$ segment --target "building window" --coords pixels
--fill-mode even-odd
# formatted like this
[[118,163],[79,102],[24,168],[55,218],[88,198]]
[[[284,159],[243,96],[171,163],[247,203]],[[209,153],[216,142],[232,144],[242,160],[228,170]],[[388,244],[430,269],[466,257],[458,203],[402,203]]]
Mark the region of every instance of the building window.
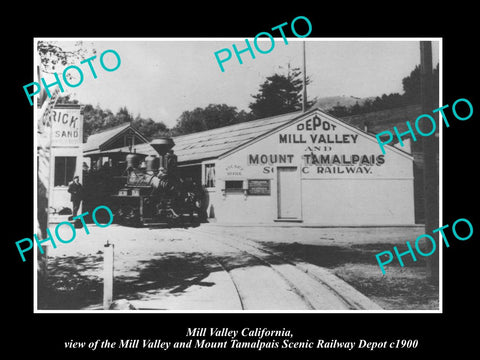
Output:
[[124,137],[125,146],[129,147],[133,147],[135,144],[135,136],[129,134]]
[[226,181],[225,182],[225,191],[228,192],[243,192],[243,181],[236,181],[238,180],[232,181],[228,180]]
[[215,187],[215,164],[205,164],[205,172],[204,183],[207,188]]
[[67,186],[72,179],[75,174],[76,164],[76,157],[55,157],[54,182],[54,186]]

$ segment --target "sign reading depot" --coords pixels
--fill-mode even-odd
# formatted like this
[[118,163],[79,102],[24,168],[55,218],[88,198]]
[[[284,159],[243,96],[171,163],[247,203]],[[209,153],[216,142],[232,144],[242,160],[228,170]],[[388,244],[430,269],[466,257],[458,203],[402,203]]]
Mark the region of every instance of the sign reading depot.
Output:
[[263,174],[269,174],[274,172],[276,166],[301,166],[302,177],[317,177],[330,175],[351,177],[363,176],[370,174],[374,175],[377,168],[382,167],[385,163],[385,156],[378,151],[378,147],[374,148],[375,143],[370,141],[366,146],[360,143],[363,136],[347,127],[339,125],[333,121],[316,115],[284,129],[275,134],[276,138],[277,149],[288,150],[284,152],[270,153],[254,153],[248,154],[247,165],[252,166],[263,166]]

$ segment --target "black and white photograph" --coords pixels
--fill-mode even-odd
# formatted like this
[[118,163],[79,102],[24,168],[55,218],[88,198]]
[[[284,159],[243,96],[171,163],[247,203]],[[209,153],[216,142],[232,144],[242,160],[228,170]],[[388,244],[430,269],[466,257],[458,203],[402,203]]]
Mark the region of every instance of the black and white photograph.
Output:
[[[418,237],[426,233],[426,220],[433,218],[438,222],[438,185],[439,132],[429,120],[414,122],[419,116],[438,108],[442,39],[361,39],[275,38],[264,35],[253,40],[166,39],[36,39],[39,83],[45,84],[37,96],[38,120],[37,219],[42,241],[37,251],[37,311],[278,311],[441,311],[437,243]],[[421,101],[428,81],[428,108]],[[466,104],[457,105],[464,117]],[[428,189],[437,200],[429,202]],[[425,142],[432,144],[425,155]]]
[[111,4],[105,13],[98,4],[58,4],[15,12],[15,26],[5,21],[2,64],[4,77],[3,198],[5,280],[2,291],[6,329],[3,352],[31,349],[36,356],[53,358],[81,356],[155,358],[250,356],[266,358],[285,356],[321,359],[399,355],[414,358],[473,353],[476,333],[468,327],[475,317],[478,242],[477,175],[478,98],[474,11],[466,5],[359,4],[270,4],[263,13],[260,4],[181,4],[181,11],[159,4]]

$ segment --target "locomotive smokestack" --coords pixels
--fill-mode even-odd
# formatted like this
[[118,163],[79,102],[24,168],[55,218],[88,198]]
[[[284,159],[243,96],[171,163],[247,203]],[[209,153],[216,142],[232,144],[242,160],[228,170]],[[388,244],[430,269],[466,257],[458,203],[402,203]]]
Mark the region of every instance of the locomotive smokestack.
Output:
[[150,144],[157,152],[159,155],[163,157],[170,149],[172,149],[175,144],[173,140],[174,139],[172,139],[168,137],[164,137],[162,138],[158,138],[151,141]]
[[169,137],[161,137],[163,138],[158,138],[151,141],[150,144],[157,152],[159,155],[160,160],[158,165],[164,168],[167,168],[167,157],[166,155],[168,151],[172,149],[175,144],[173,140]]

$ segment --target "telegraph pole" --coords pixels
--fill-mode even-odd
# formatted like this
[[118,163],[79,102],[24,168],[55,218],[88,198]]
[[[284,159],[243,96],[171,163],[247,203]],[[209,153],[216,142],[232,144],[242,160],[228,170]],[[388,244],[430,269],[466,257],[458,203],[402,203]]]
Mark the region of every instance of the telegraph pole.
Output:
[[[438,249],[439,241],[438,232],[434,233],[432,232],[439,227],[439,186],[438,179],[439,175],[438,168],[438,133],[433,136],[423,137],[424,175],[425,233],[433,235]],[[440,105],[434,104],[433,83],[432,58],[432,46],[430,41],[420,41],[420,57],[421,61],[420,72],[420,82],[422,113],[427,114]],[[431,283],[439,284],[439,251],[434,251],[436,252],[427,258],[427,275]],[[431,131],[431,129],[422,129],[425,133]]]
[[303,41],[303,84],[302,103],[302,112],[304,112],[306,111],[307,103],[306,76],[306,56],[305,45],[305,41]]

